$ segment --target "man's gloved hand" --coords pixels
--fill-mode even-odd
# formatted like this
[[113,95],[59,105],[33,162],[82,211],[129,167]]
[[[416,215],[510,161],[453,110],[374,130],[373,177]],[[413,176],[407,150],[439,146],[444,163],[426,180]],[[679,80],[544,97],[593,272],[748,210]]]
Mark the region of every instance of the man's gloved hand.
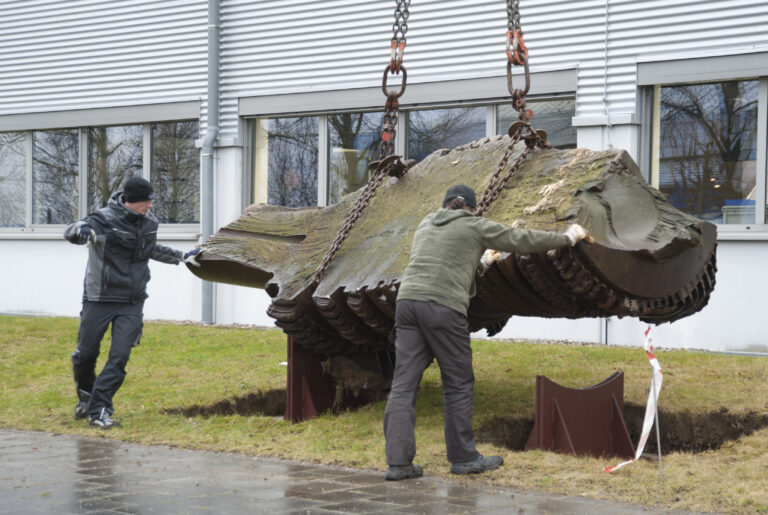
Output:
[[490,266],[498,259],[502,257],[501,253],[495,250],[490,249],[486,249],[481,257],[478,272],[480,276],[484,275]]
[[77,234],[78,242],[86,244],[92,243],[94,238],[94,234],[93,229],[89,226],[84,224],[79,226],[77,230]]
[[202,252],[202,249],[198,247],[188,251],[183,254],[182,261],[187,264],[190,264],[197,267],[201,266],[197,260],[197,256]]
[[586,230],[581,226],[577,224],[571,224],[568,228],[564,233],[571,247],[580,241],[587,238],[588,234]]
[[486,249],[481,258],[481,263],[485,269],[491,266],[493,262],[494,262],[501,257],[501,253],[495,250],[490,249]]

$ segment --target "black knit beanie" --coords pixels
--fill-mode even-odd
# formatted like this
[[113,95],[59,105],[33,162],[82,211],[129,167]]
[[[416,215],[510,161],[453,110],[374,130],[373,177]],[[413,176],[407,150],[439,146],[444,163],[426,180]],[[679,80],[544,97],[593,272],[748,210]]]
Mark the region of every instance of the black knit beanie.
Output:
[[464,201],[466,205],[472,208],[476,208],[476,193],[469,187],[462,184],[452,186],[448,189],[444,198],[442,207],[446,207],[454,198],[461,197]]
[[124,201],[132,203],[154,199],[153,189],[150,183],[144,179],[139,177],[132,177],[126,182],[123,190],[124,196]]

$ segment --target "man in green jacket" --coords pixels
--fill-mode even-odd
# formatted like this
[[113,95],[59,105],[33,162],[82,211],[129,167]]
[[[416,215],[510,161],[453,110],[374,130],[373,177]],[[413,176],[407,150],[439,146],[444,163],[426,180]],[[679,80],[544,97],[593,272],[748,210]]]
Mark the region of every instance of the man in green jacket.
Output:
[[485,218],[474,216],[476,193],[466,185],[455,185],[448,189],[443,202],[443,208],[426,216],[420,223],[414,236],[409,263],[403,276],[397,299],[396,314],[396,366],[390,394],[384,416],[387,468],[386,480],[400,480],[422,476],[422,467],[413,463],[415,452],[415,403],[418,386],[427,367],[435,357],[440,368],[444,394],[445,441],[452,474],[480,473],[498,468],[503,462],[501,456],[481,456],[476,449],[473,431],[473,390],[474,380],[468,323],[466,316],[471,297],[475,295],[475,276],[477,268],[486,249],[518,253],[535,253],[574,245],[588,234],[580,225],[573,225],[563,234],[551,232],[511,228]]

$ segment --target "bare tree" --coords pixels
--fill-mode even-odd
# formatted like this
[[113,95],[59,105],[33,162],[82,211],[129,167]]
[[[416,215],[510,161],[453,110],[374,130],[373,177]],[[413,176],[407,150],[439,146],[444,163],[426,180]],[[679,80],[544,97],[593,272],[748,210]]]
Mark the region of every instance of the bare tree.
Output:
[[199,153],[193,144],[199,133],[199,123],[195,121],[181,121],[154,125],[152,129],[152,165],[151,178],[155,192],[153,211],[160,221],[166,223],[191,223],[199,221],[200,176],[199,171]]
[[26,134],[22,132],[11,132],[7,133],[0,133],[0,227],[15,227],[24,226],[25,220],[26,190],[25,185],[26,179],[25,138]]
[[143,158],[142,149],[143,143],[142,126],[103,127],[90,128],[89,155],[89,195],[91,210],[106,206],[111,195],[120,189],[128,178],[141,175]]
[[714,84],[704,84],[662,88],[661,105],[661,124],[660,189],[668,194],[672,203],[687,211],[702,215],[718,216],[727,199],[744,199],[755,185],[755,178],[744,173],[744,161],[755,160],[757,112],[757,81],[730,81]]
[[33,222],[40,224],[58,224],[67,223],[78,218],[79,190],[78,184],[79,170],[79,131],[75,129],[39,131],[33,132]]
[[318,119],[314,117],[301,117],[299,118],[282,118],[269,120],[268,150],[268,203],[290,207],[317,206],[318,136]]

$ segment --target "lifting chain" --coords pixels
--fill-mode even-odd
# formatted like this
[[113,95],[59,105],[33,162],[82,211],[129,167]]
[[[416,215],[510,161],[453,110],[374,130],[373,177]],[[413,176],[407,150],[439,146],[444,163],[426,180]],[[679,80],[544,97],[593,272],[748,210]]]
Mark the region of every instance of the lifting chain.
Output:
[[[406,43],[407,23],[409,15],[410,0],[396,0],[396,7],[394,12],[395,22],[392,27],[391,56],[390,62],[385,69],[382,81],[382,90],[387,99],[382,124],[381,141],[379,147],[379,160],[370,163],[368,167],[371,171],[371,177],[348,214],[345,222],[313,275],[313,284],[317,285],[333,259],[370,202],[386,176],[401,177],[407,170],[406,164],[394,152],[394,144],[398,120],[399,98],[406,91],[407,69],[401,64]],[[399,91],[390,91],[387,86],[388,74],[399,75],[402,71],[402,83]]]
[[[496,172],[492,175],[487,186],[482,195],[475,212],[477,216],[482,216],[498,197],[513,175],[517,173],[520,167],[534,148],[552,148],[548,142],[546,132],[542,130],[534,130],[529,123],[532,113],[526,106],[525,96],[530,88],[530,75],[528,61],[528,51],[523,41],[523,36],[520,24],[519,0],[507,0],[507,19],[506,47],[507,61],[506,65],[507,73],[507,85],[512,98],[512,105],[518,112],[518,118],[509,128],[509,134],[511,141],[498,165]],[[523,89],[513,88],[512,77],[512,64],[524,67],[525,85]],[[522,139],[527,144],[525,149],[506,172],[507,163],[514,151],[514,147]]]

